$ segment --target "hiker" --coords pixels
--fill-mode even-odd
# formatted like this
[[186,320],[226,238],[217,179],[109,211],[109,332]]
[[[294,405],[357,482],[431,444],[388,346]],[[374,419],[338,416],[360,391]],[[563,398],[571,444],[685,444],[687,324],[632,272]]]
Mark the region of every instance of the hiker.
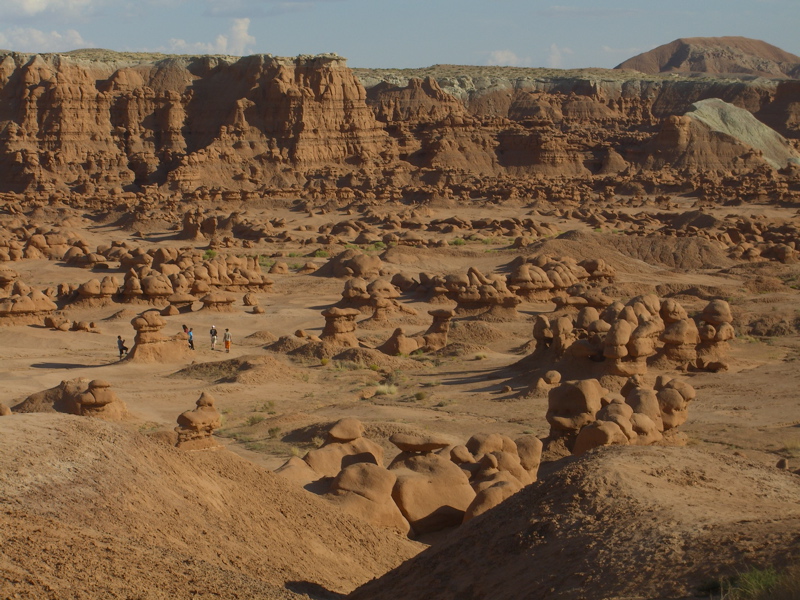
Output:
[[216,328],[212,325],[210,332],[211,342],[211,347],[212,351],[215,350],[215,347],[217,340],[218,333]]
[[127,354],[128,350],[127,346],[125,346],[125,340],[122,339],[121,336],[118,336],[117,341],[118,348],[119,350],[120,360],[122,359],[124,354]]
[[193,329],[189,327],[188,334],[188,340],[189,348],[193,350],[196,348],[194,348]]
[[229,331],[230,330],[226,328],[223,336],[223,340],[225,348],[226,353],[229,353],[231,345],[232,337]]
[[183,332],[188,335],[189,329],[186,324],[182,325]]

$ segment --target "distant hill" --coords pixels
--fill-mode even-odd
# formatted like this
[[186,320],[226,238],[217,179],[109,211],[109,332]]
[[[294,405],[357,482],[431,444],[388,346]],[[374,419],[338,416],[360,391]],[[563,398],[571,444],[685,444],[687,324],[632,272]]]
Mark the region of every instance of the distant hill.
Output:
[[670,73],[747,74],[758,76],[800,78],[800,57],[762,41],[743,37],[714,37],[710,38],[682,38],[656,48],[648,52],[636,56],[618,65],[615,69],[629,69],[649,74]]

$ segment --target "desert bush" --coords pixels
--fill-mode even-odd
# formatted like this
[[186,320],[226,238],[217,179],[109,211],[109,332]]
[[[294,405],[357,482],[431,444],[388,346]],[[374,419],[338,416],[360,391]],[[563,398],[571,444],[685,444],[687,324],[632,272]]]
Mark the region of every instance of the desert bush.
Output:
[[258,415],[254,415],[249,417],[246,419],[246,425],[249,426],[253,426],[258,424],[265,420],[265,417]]
[[376,387],[375,395],[395,395],[397,392],[397,386],[393,384],[381,384]]

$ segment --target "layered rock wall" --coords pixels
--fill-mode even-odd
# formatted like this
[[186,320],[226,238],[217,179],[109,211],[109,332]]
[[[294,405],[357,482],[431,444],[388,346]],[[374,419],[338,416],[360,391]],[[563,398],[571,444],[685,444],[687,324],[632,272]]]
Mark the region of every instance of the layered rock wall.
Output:
[[[440,66],[421,71],[353,71],[336,55],[302,56],[292,59],[261,55],[240,58],[130,55],[78,51],[64,55],[0,54],[0,192],[51,194],[57,191],[99,196],[156,189],[181,194],[216,190],[300,197],[391,197],[394,189],[425,196],[469,193],[469,189],[504,182],[567,177],[584,179],[645,172],[661,165],[651,157],[664,149],[654,139],[670,139],[671,118],[684,114],[694,102],[715,97],[750,112],[788,139],[800,139],[800,89],[791,81],[642,76],[616,71],[543,71],[527,69]],[[762,166],[758,156],[751,162],[722,154],[719,161],[709,161],[717,170],[744,171]]]

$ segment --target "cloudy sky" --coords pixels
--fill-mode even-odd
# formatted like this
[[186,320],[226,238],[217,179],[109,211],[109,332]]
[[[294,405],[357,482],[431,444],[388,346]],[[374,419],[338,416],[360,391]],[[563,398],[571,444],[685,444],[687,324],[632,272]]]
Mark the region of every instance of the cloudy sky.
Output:
[[566,68],[589,67],[612,67],[630,57],[681,37],[740,35],[763,40],[800,56],[800,0],[554,0],[550,1],[530,0],[2,0],[3,12],[0,22],[0,48],[28,52],[55,52],[91,47],[125,51],[141,51],[189,54],[209,53],[238,55],[264,53],[285,56],[334,52],[348,58],[350,67],[420,67],[438,64],[504,65]]

